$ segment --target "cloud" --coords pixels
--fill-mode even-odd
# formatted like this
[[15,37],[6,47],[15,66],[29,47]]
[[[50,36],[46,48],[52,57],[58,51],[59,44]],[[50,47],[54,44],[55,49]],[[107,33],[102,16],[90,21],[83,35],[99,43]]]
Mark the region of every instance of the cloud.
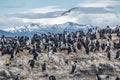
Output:
[[27,11],[19,13],[13,13],[5,15],[8,17],[10,16],[11,17],[21,18],[34,19],[49,18],[55,18],[59,17],[64,14],[66,14],[73,11],[74,12],[81,13],[79,14],[83,13],[87,14],[92,13],[92,14],[96,14],[100,13],[98,14],[103,13],[113,13],[112,9],[109,7],[106,8],[102,7],[77,7],[70,9],[66,11],[64,10],[66,9],[61,9],[55,6],[48,6],[50,7],[46,7],[34,9]]
[[93,1],[88,1],[83,3],[79,3],[78,6],[83,7],[106,7],[111,6],[112,7],[116,6],[120,6],[120,1],[106,0],[97,0],[99,1],[95,0]]
[[8,16],[9,18],[9,16],[13,17],[22,18],[34,19],[47,18],[54,18],[59,16],[64,12],[62,11],[52,11],[54,12],[43,13],[45,14],[41,13],[15,13],[5,15]]
[[114,8],[119,6],[120,8],[120,1],[106,0],[102,1],[104,0],[98,0],[88,1],[88,0],[84,2],[78,4],[78,7],[70,9],[68,11],[67,10],[65,14],[71,16],[71,17],[75,17],[77,18],[77,22],[81,24],[91,24],[95,26],[100,26],[113,25],[111,26],[116,25],[120,25],[120,15],[119,11],[118,13],[114,10],[116,9]]
[[22,25],[24,23],[20,20],[22,19],[15,18],[11,17],[13,18],[2,16],[0,16],[0,30],[7,29],[5,28],[17,26],[20,25]]
[[46,6],[48,7],[38,8],[37,8],[23,12],[19,13],[9,13],[5,15],[8,17],[10,16],[11,17],[23,18],[34,19],[47,18],[54,18],[60,16],[65,10],[66,9],[62,9],[56,6]]
[[22,21],[25,23],[40,23],[44,25],[49,25],[58,24],[62,24],[68,22],[76,22],[77,20],[78,19],[68,16],[62,16],[60,17],[55,18],[51,18],[37,19],[23,19]]
[[74,7],[76,8],[72,8],[64,12],[62,15],[68,14],[74,12],[80,13],[81,15],[81,13],[90,14],[90,13],[94,14],[107,13],[114,13],[111,7],[103,8],[105,7]]
[[12,4],[4,6],[4,8],[20,8],[25,6],[25,4],[23,3],[14,3],[16,4]]
[[37,8],[24,12],[25,13],[40,13],[44,14],[45,13],[57,11],[62,11],[66,9],[62,9],[57,6],[46,6],[48,7]]
[[[119,17],[115,17],[117,16],[112,13],[100,14],[83,14],[85,13],[82,14],[78,16],[76,16],[78,20],[78,23],[83,24],[91,24],[95,26],[102,26],[103,27],[107,25],[115,26],[116,25],[120,25],[120,18]],[[120,16],[120,14],[117,15]]]

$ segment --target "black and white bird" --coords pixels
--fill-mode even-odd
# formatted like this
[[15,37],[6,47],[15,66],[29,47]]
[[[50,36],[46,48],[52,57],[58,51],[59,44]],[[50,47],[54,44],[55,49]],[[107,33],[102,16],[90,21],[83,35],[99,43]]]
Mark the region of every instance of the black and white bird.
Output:
[[45,61],[42,65],[42,72],[46,71],[46,64]]
[[30,60],[29,59],[28,63],[32,69],[33,68],[34,68],[35,63],[34,59]]
[[120,55],[120,50],[116,52],[116,54],[115,59],[119,59]]
[[20,80],[20,74],[18,73],[15,78],[15,80]]
[[96,80],[101,80],[100,76],[97,74],[96,75]]
[[120,80],[120,77],[118,75],[115,80]]
[[49,80],[56,80],[56,77],[54,75],[50,75],[52,76],[49,76]]
[[72,66],[71,73],[72,74],[75,72],[76,68],[76,62],[77,64],[76,60]]

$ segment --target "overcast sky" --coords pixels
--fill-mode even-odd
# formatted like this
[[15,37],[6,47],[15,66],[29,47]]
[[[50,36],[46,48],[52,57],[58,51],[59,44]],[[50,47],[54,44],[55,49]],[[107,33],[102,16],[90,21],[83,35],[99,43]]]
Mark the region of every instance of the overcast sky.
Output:
[[[45,25],[50,24],[61,24],[67,22],[76,22],[81,24],[85,24],[100,25],[120,25],[120,17],[119,19],[120,13],[120,0],[0,0],[0,29],[5,29],[16,26],[21,25],[27,23],[32,23],[30,22],[36,23],[40,23]],[[79,7],[79,15],[74,13],[74,12],[69,14],[69,15],[60,16],[63,12],[75,7]]]

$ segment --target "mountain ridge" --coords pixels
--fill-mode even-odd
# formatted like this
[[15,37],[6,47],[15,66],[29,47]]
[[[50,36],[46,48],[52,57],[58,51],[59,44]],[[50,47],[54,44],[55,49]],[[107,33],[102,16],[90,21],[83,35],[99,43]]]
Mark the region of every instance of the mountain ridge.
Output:
[[61,24],[47,25],[43,25],[34,23],[27,25],[15,27],[13,29],[9,30],[9,32],[16,33],[29,32],[27,33],[33,32],[37,32],[42,31],[40,32],[44,31],[46,32],[51,31],[49,32],[53,31],[51,32],[56,31],[62,32],[63,31],[71,31],[82,30],[93,27],[90,25],[83,25],[76,23],[70,22],[66,22],[68,23]]

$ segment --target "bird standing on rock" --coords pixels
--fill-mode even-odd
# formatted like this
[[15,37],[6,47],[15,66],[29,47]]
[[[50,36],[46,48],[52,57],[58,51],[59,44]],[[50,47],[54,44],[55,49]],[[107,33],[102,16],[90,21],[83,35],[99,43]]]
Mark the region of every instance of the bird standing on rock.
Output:
[[120,80],[120,79],[119,75],[118,78],[117,76],[115,80]]
[[19,72],[16,76],[15,80],[20,80],[20,75]]
[[34,59],[30,60],[29,60],[28,64],[30,64],[30,67],[33,68],[34,68],[35,63]]
[[96,75],[96,80],[101,80],[100,76],[97,74]]
[[56,80],[56,77],[53,75],[52,74],[49,78],[49,80]]
[[44,63],[42,65],[42,72],[46,71],[46,64],[44,60]]
[[72,66],[71,74],[73,74],[74,73],[76,68],[76,62],[77,64],[76,60]]

